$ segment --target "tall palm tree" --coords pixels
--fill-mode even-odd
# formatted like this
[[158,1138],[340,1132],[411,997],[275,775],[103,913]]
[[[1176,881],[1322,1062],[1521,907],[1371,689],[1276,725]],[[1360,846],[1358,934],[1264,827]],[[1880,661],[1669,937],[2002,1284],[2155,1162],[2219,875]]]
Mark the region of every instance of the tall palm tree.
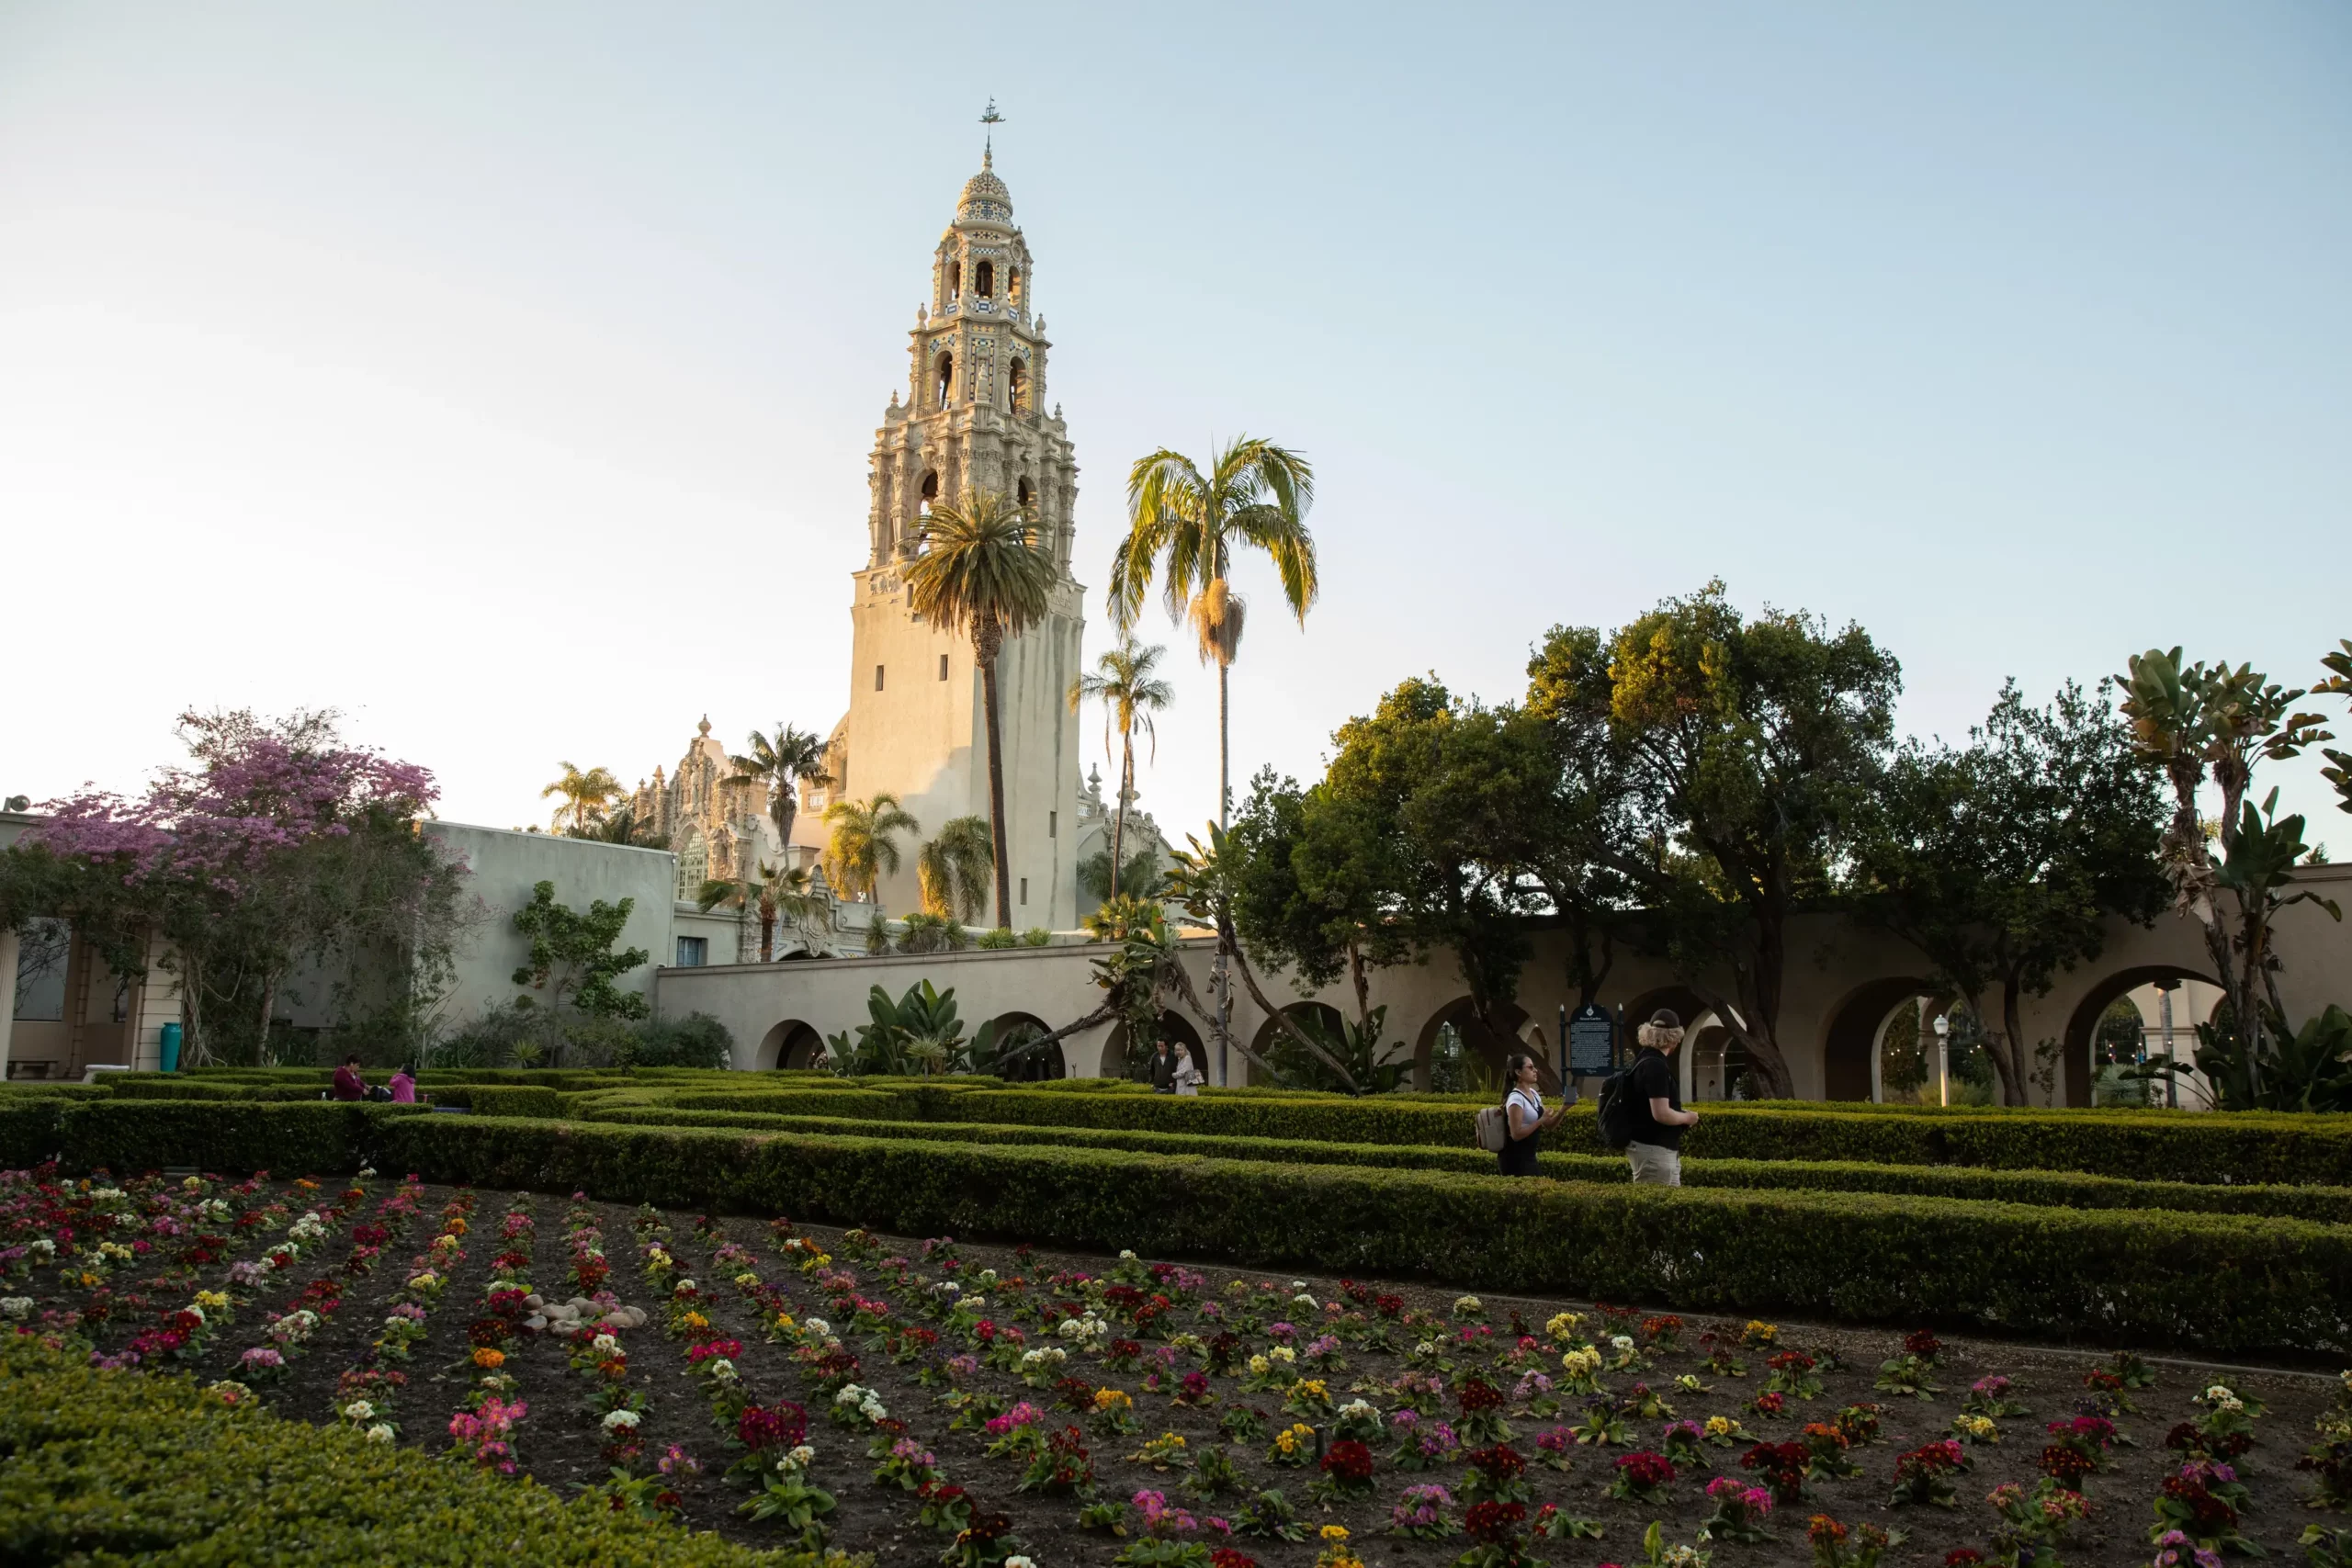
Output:
[[994,860],[992,834],[988,820],[974,815],[952,819],[943,826],[938,836],[922,846],[916,858],[924,911],[934,916],[971,919],[985,908]]
[[625,795],[623,787],[607,768],[596,767],[583,771],[567,760],[560,763],[563,775],[543,788],[540,797],[561,796],[561,803],[551,815],[550,829],[583,837],[604,818],[610,803]]
[[1115,549],[1107,592],[1113,621],[1124,632],[1133,626],[1153,577],[1165,558],[1163,590],[1171,618],[1193,624],[1202,660],[1218,666],[1220,825],[1229,825],[1230,785],[1227,674],[1242,635],[1246,604],[1228,584],[1233,555],[1242,547],[1264,550],[1277,570],[1285,603],[1301,624],[1318,593],[1315,545],[1303,519],[1313,501],[1313,469],[1304,456],[1263,440],[1241,436],[1218,452],[1206,475],[1183,455],[1163,448],[1134,463],[1129,482],[1130,531]]
[[760,929],[760,963],[774,962],[775,928],[781,916],[792,919],[796,925],[802,925],[821,904],[812,894],[810,874],[803,868],[787,872],[763,862],[757,865],[758,881],[727,878],[706,880],[695,901],[705,912],[723,903],[737,908],[740,917],[755,908]]
[[[757,884],[738,877],[716,877],[704,880],[695,898],[698,908],[706,913],[721,905],[734,908],[738,918],[738,943],[735,962],[741,963],[745,933],[750,909],[760,890]],[[763,951],[762,961],[767,962],[770,954]],[[763,946],[768,931],[763,931]]]
[[806,867],[776,868],[763,863],[760,869],[762,876],[761,907],[763,920],[789,919],[802,934],[804,946],[814,947],[808,941],[810,922],[825,914],[825,901],[816,894],[814,874]]
[[[1130,531],[1115,549],[1107,591],[1114,623],[1124,632],[1132,626],[1164,556],[1164,595],[1172,618],[1191,621],[1202,660],[1218,667],[1219,827],[1229,827],[1230,789],[1228,674],[1243,631],[1246,606],[1228,583],[1233,555],[1241,547],[1264,550],[1277,570],[1285,603],[1301,624],[1318,592],[1315,547],[1304,519],[1313,499],[1313,469],[1304,456],[1270,442],[1241,435],[1217,452],[1207,474],[1183,455],[1163,448],[1137,460],[1131,469],[1128,491]],[[1221,945],[1214,964],[1216,1030],[1221,1065],[1229,1038],[1230,983],[1226,953]]]
[[1172,703],[1174,693],[1170,683],[1155,676],[1154,671],[1166,650],[1161,645],[1140,646],[1125,635],[1117,647],[1099,656],[1096,673],[1080,674],[1070,685],[1067,698],[1074,714],[1087,698],[1100,700],[1104,705],[1106,757],[1110,749],[1110,737],[1114,728],[1121,739],[1121,781],[1111,840],[1109,898],[1114,902],[1119,897],[1124,825],[1133,788],[1133,738],[1138,728],[1150,739],[1156,761],[1155,716]]
[[869,801],[838,800],[827,807],[824,819],[831,829],[824,865],[833,886],[854,897],[874,896],[878,877],[898,873],[902,860],[896,835],[920,833],[920,822],[903,809],[896,795],[878,791]]
[[755,730],[748,736],[748,753],[729,755],[738,776],[765,784],[770,791],[769,812],[778,834],[778,846],[788,852],[790,829],[797,810],[797,785],[804,781],[817,787],[829,787],[833,782],[825,769],[826,744],[822,738],[779,722],[773,737]]
[[918,526],[919,553],[906,572],[911,607],[949,632],[967,631],[982,672],[998,927],[1010,928],[1012,916],[1006,835],[997,659],[1004,640],[1044,620],[1058,572],[1027,509],[993,491],[967,491],[959,502],[935,505]]

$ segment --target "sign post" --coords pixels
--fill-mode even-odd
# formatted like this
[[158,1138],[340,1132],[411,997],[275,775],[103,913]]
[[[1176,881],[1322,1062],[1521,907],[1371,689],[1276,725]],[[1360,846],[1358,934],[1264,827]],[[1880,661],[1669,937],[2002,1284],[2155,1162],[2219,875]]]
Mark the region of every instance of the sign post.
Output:
[[1603,1076],[1612,1070],[1614,1065],[1617,1022],[1608,1010],[1597,1005],[1588,1004],[1579,1008],[1566,1021],[1564,1032],[1567,1039],[1571,1072],[1578,1076]]

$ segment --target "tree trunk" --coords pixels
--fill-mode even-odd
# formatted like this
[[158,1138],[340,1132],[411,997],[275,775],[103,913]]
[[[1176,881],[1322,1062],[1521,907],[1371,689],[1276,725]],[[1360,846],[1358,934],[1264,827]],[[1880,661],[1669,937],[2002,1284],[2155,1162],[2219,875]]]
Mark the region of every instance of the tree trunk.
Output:
[[[1213,1022],[1211,1013],[1194,989],[1181,962],[1171,960],[1168,966],[1182,998],[1195,1016]],[[1237,1039],[1233,1043],[1235,1050],[1248,1061],[1264,1072],[1269,1081],[1279,1086],[1284,1084],[1282,1076],[1272,1065]]]
[[774,937],[776,922],[774,909],[763,907],[760,916],[760,960],[763,964],[774,961]]
[[2005,1049],[1993,1055],[2000,1078],[2006,1105],[2023,1107],[2031,1103],[2028,1085],[2029,1066],[2022,1030],[2019,1001],[2020,985],[2013,975],[2003,979],[2003,1030]]
[[1111,845],[1109,886],[1111,900],[1119,897],[1125,818],[1132,784],[1132,734],[1123,734],[1123,761],[1119,797],[1114,814]]
[[990,626],[976,636],[975,645],[981,662],[990,808],[990,818],[998,928],[1010,929],[1012,923],[1001,756],[998,673],[996,657],[1001,642],[1001,631]]
[[[1212,1032],[1218,1047],[1220,1087],[1225,1087],[1227,1077],[1227,1055],[1230,1040],[1231,988],[1227,946],[1221,936],[1213,964],[1212,988],[1216,1008]],[[1218,660],[1218,709],[1220,800],[1219,825],[1221,831],[1229,828],[1229,735],[1228,664],[1221,656]],[[1220,914],[1220,929],[1227,923]]]
[[1234,967],[1238,969],[1251,998],[1288,1036],[1337,1074],[1341,1082],[1352,1092],[1360,1089],[1350,1069],[1307,1035],[1287,1013],[1271,1002],[1264,994],[1245,958],[1241,954],[1229,920],[1219,914],[1220,952],[1231,951]]
[[268,1066],[273,1065],[269,1050],[269,1033],[277,979],[276,972],[267,972],[263,977],[261,1003],[255,1062],[256,1066]]

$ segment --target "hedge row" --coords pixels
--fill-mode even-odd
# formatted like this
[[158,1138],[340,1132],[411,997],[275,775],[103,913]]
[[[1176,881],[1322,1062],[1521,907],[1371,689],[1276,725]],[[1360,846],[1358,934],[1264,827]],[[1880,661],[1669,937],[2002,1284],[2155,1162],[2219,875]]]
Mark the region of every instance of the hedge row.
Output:
[[306,1102],[280,1104],[199,1100],[121,1100],[95,1102],[32,1100],[0,1106],[0,1165],[23,1169],[53,1158],[73,1171],[106,1168],[123,1173],[182,1167],[245,1172],[266,1169],[285,1174],[346,1172],[378,1160],[385,1124],[431,1111],[429,1107]]
[[[2260,1184],[2223,1185],[2122,1179],[2078,1172],[1789,1160],[1693,1159],[1682,1163],[1685,1186],[1878,1192],[2094,1209],[2154,1209],[2294,1218],[2323,1224],[2352,1224],[2352,1188]],[[582,1120],[638,1125],[713,1127],[956,1143],[1069,1146],[1307,1165],[1343,1165],[1494,1174],[1497,1156],[1486,1151],[1417,1145],[1347,1144],[988,1123],[870,1122],[847,1118],[623,1106],[591,1110]],[[1540,1154],[1541,1173],[1558,1180],[1623,1183],[1631,1179],[1623,1155]]]
[[948,1233],[1341,1272],[1430,1276],[1476,1288],[1665,1303],[1684,1310],[1807,1314],[1863,1321],[1939,1322],[2013,1332],[2240,1351],[2337,1351],[2352,1345],[2352,1228],[2289,1220],[2147,1211],[2111,1212],[1871,1194],[1622,1187],[1342,1166],[1303,1167],[1086,1149],[439,1117],[401,1119],[382,1131],[399,1168],[483,1186],[586,1190],[601,1199],[811,1217],[914,1235]]
[[345,1170],[359,1159],[436,1179],[865,1224],[905,1234],[995,1235],[1054,1245],[1346,1272],[1430,1276],[1476,1288],[1661,1303],[1679,1308],[1964,1325],[2004,1331],[2240,1351],[2340,1351],[2352,1347],[2352,1227],[2252,1216],[2086,1209],[1868,1193],[1532,1182],[1457,1172],[1216,1159],[1102,1149],[406,1114],[407,1108],[159,1102],[66,1107],[62,1129],[68,1165],[132,1169],[170,1163],[225,1169]]
[[434,1087],[424,1091],[433,1105],[466,1109],[480,1116],[558,1118],[567,1113],[566,1096],[550,1087],[499,1084]]
[[417,1449],[368,1442],[351,1426],[317,1427],[281,1418],[252,1404],[231,1409],[184,1375],[93,1371],[20,1332],[0,1347],[0,1560],[11,1563],[141,1563],[187,1565],[403,1563],[468,1565],[482,1563],[679,1565],[688,1568],[801,1568],[817,1561],[808,1554],[757,1551],[613,1510],[600,1498],[564,1499],[532,1480],[510,1481],[436,1461]]
[[[1851,1113],[1808,1105],[1709,1104],[1682,1145],[1690,1157],[1975,1166],[2004,1169],[2086,1171],[2138,1179],[2352,1186],[2352,1118],[2014,1111],[1998,1117],[1972,1118]],[[1274,1140],[1471,1147],[1471,1108],[1390,1100],[1178,1097],[1148,1094],[1081,1096],[1012,1088],[978,1097],[920,1087],[884,1096],[842,1089],[839,1111],[798,1094],[655,1093],[644,1100],[685,1109],[758,1111],[944,1122],[979,1119],[997,1124],[1196,1134]],[[1593,1114],[1582,1109],[1546,1136],[1546,1146],[1561,1152],[1603,1154]]]

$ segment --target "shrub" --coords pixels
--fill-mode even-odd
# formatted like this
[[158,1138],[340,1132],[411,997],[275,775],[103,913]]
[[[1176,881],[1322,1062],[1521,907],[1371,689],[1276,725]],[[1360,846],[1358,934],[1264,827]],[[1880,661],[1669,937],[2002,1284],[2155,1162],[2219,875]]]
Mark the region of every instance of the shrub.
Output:
[[1938,1321],[2062,1335],[2092,1324],[2119,1339],[2239,1348],[2338,1349],[2352,1342],[2341,1303],[2352,1297],[2352,1230],[2294,1221],[2149,1212],[2113,1213],[1864,1194],[1642,1189],[1515,1181],[1435,1172],[1212,1160],[1063,1147],[1023,1147],[433,1117],[400,1119],[382,1132],[401,1168],[482,1186],[576,1187],[614,1201],[728,1208],[881,1225],[903,1234],[996,1234],[1051,1244],[1358,1271],[1430,1274],[1496,1290],[1665,1302],[1686,1309],[1808,1313],[1850,1320]]
[[721,1021],[707,1013],[696,1011],[677,1021],[655,1021],[637,1026],[638,1041],[629,1064],[639,1067],[727,1068],[731,1063],[735,1037]]
[[7,1484],[0,1498],[0,1558],[12,1562],[123,1562],[469,1564],[492,1560],[548,1564],[674,1564],[693,1568],[815,1563],[814,1556],[764,1554],[612,1509],[601,1497],[566,1501],[530,1480],[508,1481],[438,1462],[418,1450],[369,1442],[348,1425],[322,1427],[281,1419],[250,1403],[232,1409],[181,1375],[115,1373],[70,1364],[33,1336],[9,1336],[0,1349],[0,1450],[9,1454]]

